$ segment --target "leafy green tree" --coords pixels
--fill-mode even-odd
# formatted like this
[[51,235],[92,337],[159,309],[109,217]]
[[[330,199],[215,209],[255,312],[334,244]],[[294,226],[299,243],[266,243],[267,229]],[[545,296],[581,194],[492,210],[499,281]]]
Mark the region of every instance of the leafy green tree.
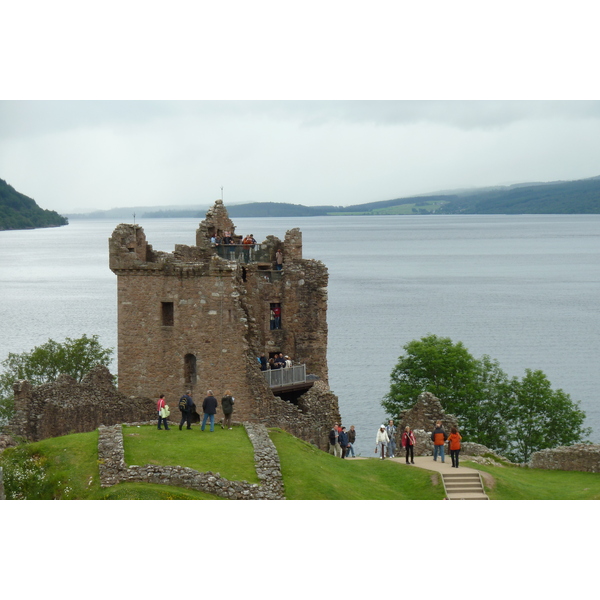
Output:
[[390,415],[396,415],[411,408],[420,394],[426,391],[430,392],[443,401],[444,409],[453,414],[462,413],[468,403],[473,391],[473,386],[479,367],[478,363],[461,342],[455,343],[449,338],[442,338],[431,334],[419,340],[413,340],[404,346],[405,354],[401,355],[391,374],[391,385],[390,390],[381,403]]
[[431,334],[418,340],[413,340],[404,346],[405,353],[401,355],[391,374],[390,391],[381,402],[390,416],[394,417],[413,406],[419,394],[426,391],[439,398],[444,410],[456,416],[465,440],[481,443],[489,448],[518,462],[526,462],[534,450],[581,442],[590,430],[582,427],[586,414],[561,390],[553,391],[545,375],[540,371],[527,371],[522,380],[508,378],[497,361],[486,355],[476,360],[461,342],[454,343],[448,338],[442,338]]
[[515,462],[527,462],[533,452],[543,449],[572,444],[583,441],[591,432],[591,428],[584,428],[585,413],[579,409],[579,404],[574,402],[562,389],[552,390],[550,382],[542,371],[526,369],[525,375],[521,380],[514,378],[510,385],[510,409],[507,421],[510,446],[505,454]]
[[112,360],[113,349],[103,347],[98,340],[97,334],[91,337],[84,336],[76,339],[66,338],[62,344],[51,339],[31,351],[18,354],[12,353],[1,363],[5,370],[0,376],[0,423],[9,418],[12,412],[13,398],[13,384],[15,380],[25,379],[35,386],[54,381],[63,373],[69,375],[80,382],[87,373],[94,367],[98,365],[108,366]]
[[496,362],[485,355],[481,360],[476,360],[461,342],[454,343],[451,339],[430,334],[418,340],[413,340],[404,346],[405,354],[401,355],[391,374],[390,391],[383,400],[382,404],[390,416],[394,416],[412,407],[421,393],[427,391],[439,398],[445,411],[459,417],[462,434],[472,440],[498,450],[505,446],[503,419],[498,409],[503,399],[502,391],[509,379]]

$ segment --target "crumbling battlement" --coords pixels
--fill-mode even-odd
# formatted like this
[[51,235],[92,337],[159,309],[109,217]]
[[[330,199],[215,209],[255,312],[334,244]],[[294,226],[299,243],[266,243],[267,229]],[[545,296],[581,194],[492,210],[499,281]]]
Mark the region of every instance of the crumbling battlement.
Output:
[[[118,300],[118,368],[119,390],[126,395],[155,398],[164,393],[171,407],[185,391],[190,390],[199,408],[209,389],[219,399],[229,389],[235,398],[235,419],[276,424],[326,449],[327,441],[321,430],[326,420],[327,431],[339,416],[336,397],[328,390],[327,343],[327,269],[322,262],[302,258],[302,233],[296,228],[288,231],[283,241],[272,235],[256,245],[244,245],[222,202],[217,200],[196,231],[196,246],[177,245],[172,253],[153,251],[140,225],[119,224],[109,240],[109,266],[117,276]],[[264,353],[267,358],[279,352],[289,356],[295,364],[305,364],[307,371],[322,383],[320,394],[327,393],[327,400],[300,407],[298,397],[310,388],[273,392],[260,372],[258,357]],[[224,237],[228,232],[233,244],[212,244],[211,236]],[[283,253],[283,270],[276,270],[276,251]],[[274,306],[281,312],[280,321],[274,326]]]
[[132,398],[119,393],[113,385],[112,374],[103,366],[97,366],[79,383],[68,375],[62,375],[54,382],[35,387],[26,381],[18,381],[14,383],[15,414],[7,430],[13,436],[32,441],[74,433],[94,431],[100,425],[111,425],[126,422],[156,420],[156,402],[147,398]]

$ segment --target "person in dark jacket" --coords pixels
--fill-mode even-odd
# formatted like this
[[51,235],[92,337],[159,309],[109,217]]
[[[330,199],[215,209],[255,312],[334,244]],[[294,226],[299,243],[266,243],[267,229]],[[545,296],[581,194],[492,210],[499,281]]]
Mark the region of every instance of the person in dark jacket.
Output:
[[349,430],[348,433],[348,446],[346,454],[347,459],[349,456],[351,452],[353,458],[354,457],[355,457],[354,445],[356,437],[355,425],[351,425]]
[[346,456],[348,443],[349,443],[349,439],[348,434],[345,427],[342,427],[338,438],[342,453],[341,457],[343,460]]
[[[187,430],[191,429],[191,419],[192,413],[195,408],[195,404],[194,403],[191,395],[191,391],[188,390],[181,398],[179,404],[179,408],[182,414],[181,420],[179,426],[179,430],[182,430],[183,423],[187,421]],[[185,400],[185,403],[181,402]]]
[[204,415],[201,427],[201,430],[204,431],[206,422],[210,417],[210,432],[214,432],[214,423],[215,415],[217,411],[218,403],[217,399],[213,396],[213,392],[209,389],[207,392],[207,397],[203,400],[203,404],[202,406]]
[[436,427],[431,435],[431,439],[434,443],[433,458],[434,461],[438,461],[437,460],[438,453],[441,458],[441,462],[444,463],[445,461],[444,444],[448,437],[443,428],[441,421],[436,421]]
[[233,411],[233,407],[235,400],[231,395],[230,391],[227,390],[221,400],[221,405],[224,416],[222,423],[222,430],[226,427],[231,430],[231,418]]
[[264,352],[263,352],[259,358],[259,362],[261,366],[261,371],[266,371],[268,367],[268,364],[267,359]]

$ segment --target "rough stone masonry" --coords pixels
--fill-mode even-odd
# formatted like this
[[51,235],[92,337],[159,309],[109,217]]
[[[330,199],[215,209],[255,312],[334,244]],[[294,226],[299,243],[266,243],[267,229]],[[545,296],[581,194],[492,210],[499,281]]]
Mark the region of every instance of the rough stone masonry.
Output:
[[[127,224],[118,225],[109,240],[109,266],[117,276],[118,300],[118,369],[119,391],[129,396],[156,398],[163,393],[171,407],[187,389],[199,407],[209,388],[218,399],[229,389],[235,398],[235,420],[278,426],[326,450],[328,431],[340,418],[337,398],[328,388],[327,347],[327,269],[322,262],[302,258],[302,236],[299,229],[288,230],[283,241],[271,235],[262,243],[244,245],[221,200],[217,200],[196,231],[196,246],[176,245],[172,253],[155,251],[147,241],[142,226]],[[290,357],[295,364],[304,365],[319,385],[310,380],[294,389],[280,390],[271,388],[261,373],[258,358],[263,352],[267,358],[281,352]],[[234,244],[216,244],[210,240],[215,236],[222,238],[227,231]],[[276,270],[275,257],[279,249],[283,254],[283,270]],[[274,328],[273,307],[281,311],[280,320]]]

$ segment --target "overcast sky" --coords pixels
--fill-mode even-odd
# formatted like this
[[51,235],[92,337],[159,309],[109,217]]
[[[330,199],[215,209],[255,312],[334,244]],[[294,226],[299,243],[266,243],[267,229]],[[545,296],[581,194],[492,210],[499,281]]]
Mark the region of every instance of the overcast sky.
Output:
[[66,213],[126,206],[209,205],[223,193],[225,204],[261,201],[343,206],[452,189],[537,181],[570,180],[600,175],[600,108],[596,58],[597,21],[595,3],[572,0],[567,11],[559,4],[527,0],[431,2],[423,3],[383,0],[349,4],[336,0],[307,0],[301,5],[264,0],[251,3],[229,0],[214,3],[174,0],[167,5],[136,0],[106,0],[102,4],[60,0],[50,4],[25,0],[5,6],[6,26],[0,37],[0,56],[6,57],[0,79],[0,177],[43,207]]
[[600,101],[68,101],[4,101],[0,103],[0,177],[43,207],[63,212],[86,211],[124,206],[206,205],[223,195],[226,204],[262,201],[317,205],[348,205],[464,187],[478,187],[532,181],[572,180],[600,175]]

